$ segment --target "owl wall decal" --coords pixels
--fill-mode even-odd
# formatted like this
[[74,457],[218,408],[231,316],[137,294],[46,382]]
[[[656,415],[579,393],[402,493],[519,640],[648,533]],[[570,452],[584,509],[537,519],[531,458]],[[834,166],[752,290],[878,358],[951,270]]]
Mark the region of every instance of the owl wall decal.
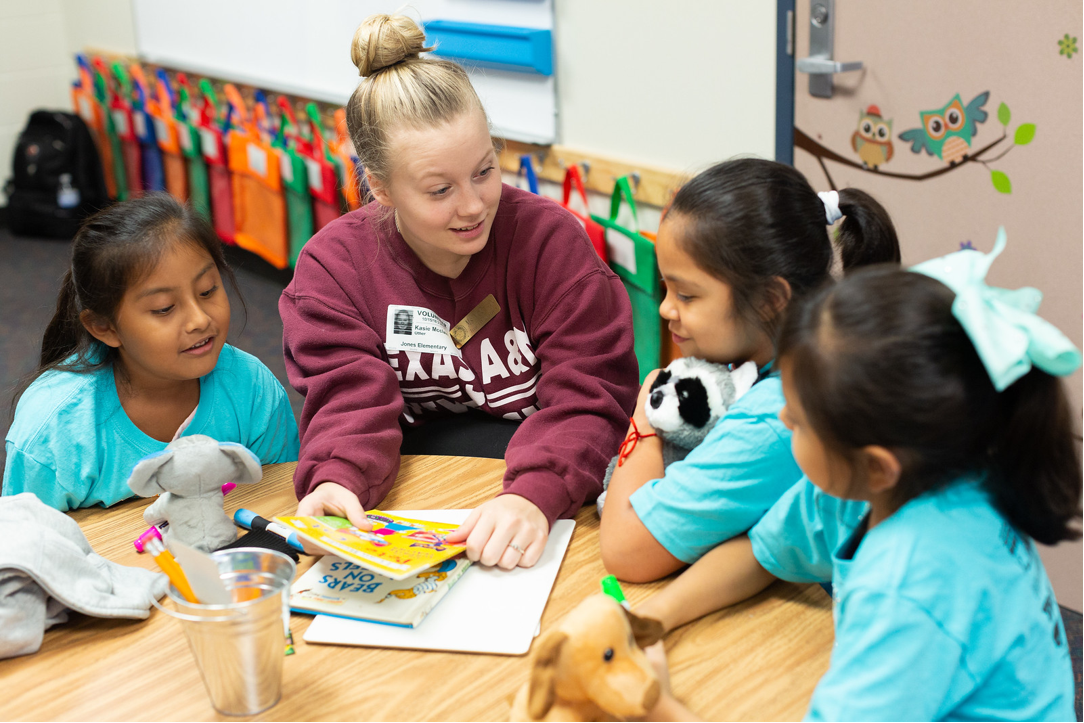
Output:
[[940,109],[919,112],[923,124],[921,128],[910,129],[900,133],[899,138],[912,144],[911,149],[916,154],[923,150],[928,154],[935,155],[950,165],[954,165],[966,159],[971,145],[971,140],[977,131],[976,126],[986,120],[988,113],[981,108],[988,100],[989,90],[977,96],[965,107],[959,94],[955,95],[952,100]]
[[876,171],[879,166],[892,159],[894,152],[892,138],[892,120],[886,120],[882,117],[879,107],[875,105],[870,105],[865,112],[861,112],[857,130],[853,133],[851,141],[852,147],[857,153],[864,166]]

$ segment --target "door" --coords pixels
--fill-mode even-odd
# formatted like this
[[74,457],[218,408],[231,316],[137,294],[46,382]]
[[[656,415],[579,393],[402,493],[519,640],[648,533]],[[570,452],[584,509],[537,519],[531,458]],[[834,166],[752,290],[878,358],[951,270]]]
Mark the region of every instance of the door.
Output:
[[[798,72],[795,78],[794,163],[818,190],[856,186],[874,195],[890,212],[900,236],[905,265],[968,247],[990,251],[999,225],[1007,229],[1008,247],[991,268],[989,283],[1004,287],[1036,286],[1045,294],[1040,313],[1082,347],[1083,196],[1081,178],[1082,57],[1078,56],[1082,21],[1082,3],[1013,3],[1006,0],[914,1],[902,5],[844,0],[796,0],[795,58],[810,58],[811,33],[834,26],[833,61],[861,63],[863,69],[814,78],[813,96],[808,73]],[[1079,542],[1041,550],[1060,603],[1079,611],[1082,597],[1082,548]],[[1065,384],[1077,418],[1081,419],[1082,383],[1079,369]]]

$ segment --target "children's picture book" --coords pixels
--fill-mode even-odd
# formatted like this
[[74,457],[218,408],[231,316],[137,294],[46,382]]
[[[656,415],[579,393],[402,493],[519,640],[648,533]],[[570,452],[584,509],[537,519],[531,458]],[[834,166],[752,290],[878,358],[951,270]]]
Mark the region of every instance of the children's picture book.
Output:
[[[311,621],[304,635],[307,643],[425,650],[452,651],[502,655],[523,655],[528,653],[533,639],[538,634],[542,617],[575,529],[575,520],[561,519],[554,523],[542,555],[533,567],[505,570],[480,564],[472,564],[450,593],[429,614],[424,623],[415,628],[374,624],[341,617],[318,615]],[[472,510],[401,510],[396,513],[413,519],[427,519],[450,525],[464,522]]]
[[328,615],[411,628],[416,627],[449,591],[472,563],[464,557],[445,561],[401,582],[372,572],[354,563],[330,555],[322,558],[291,586],[290,608],[297,612]]
[[402,581],[457,555],[466,549],[465,545],[446,544],[445,537],[455,530],[458,526],[405,518],[372,509],[367,514],[373,529],[369,531],[359,530],[344,518],[331,516],[284,516],[274,518],[280,523],[296,531],[299,536],[331,553],[371,571],[397,581]]

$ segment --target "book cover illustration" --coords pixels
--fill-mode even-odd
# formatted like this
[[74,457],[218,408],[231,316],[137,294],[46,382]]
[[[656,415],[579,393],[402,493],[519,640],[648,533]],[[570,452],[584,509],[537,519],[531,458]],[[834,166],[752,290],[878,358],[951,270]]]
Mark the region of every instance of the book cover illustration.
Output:
[[322,558],[291,586],[290,606],[293,611],[314,614],[325,614],[405,627],[416,627],[456,583],[472,563],[464,557],[446,561],[412,577],[399,581],[374,573],[351,562],[330,555]]
[[378,574],[397,580],[403,580],[457,555],[465,550],[465,545],[446,544],[445,537],[458,526],[404,518],[377,510],[371,510],[366,514],[374,529],[369,532],[359,530],[344,518],[329,516],[308,517],[284,516],[274,518],[280,523],[297,531],[298,535],[333,554]]

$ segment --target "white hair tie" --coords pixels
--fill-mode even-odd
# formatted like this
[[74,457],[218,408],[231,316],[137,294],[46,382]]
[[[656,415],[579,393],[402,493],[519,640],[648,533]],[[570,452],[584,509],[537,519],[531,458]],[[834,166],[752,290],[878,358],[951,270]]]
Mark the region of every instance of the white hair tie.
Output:
[[844,216],[839,207],[839,195],[837,191],[820,192],[817,194],[824,204],[826,220],[828,225],[832,225]]

